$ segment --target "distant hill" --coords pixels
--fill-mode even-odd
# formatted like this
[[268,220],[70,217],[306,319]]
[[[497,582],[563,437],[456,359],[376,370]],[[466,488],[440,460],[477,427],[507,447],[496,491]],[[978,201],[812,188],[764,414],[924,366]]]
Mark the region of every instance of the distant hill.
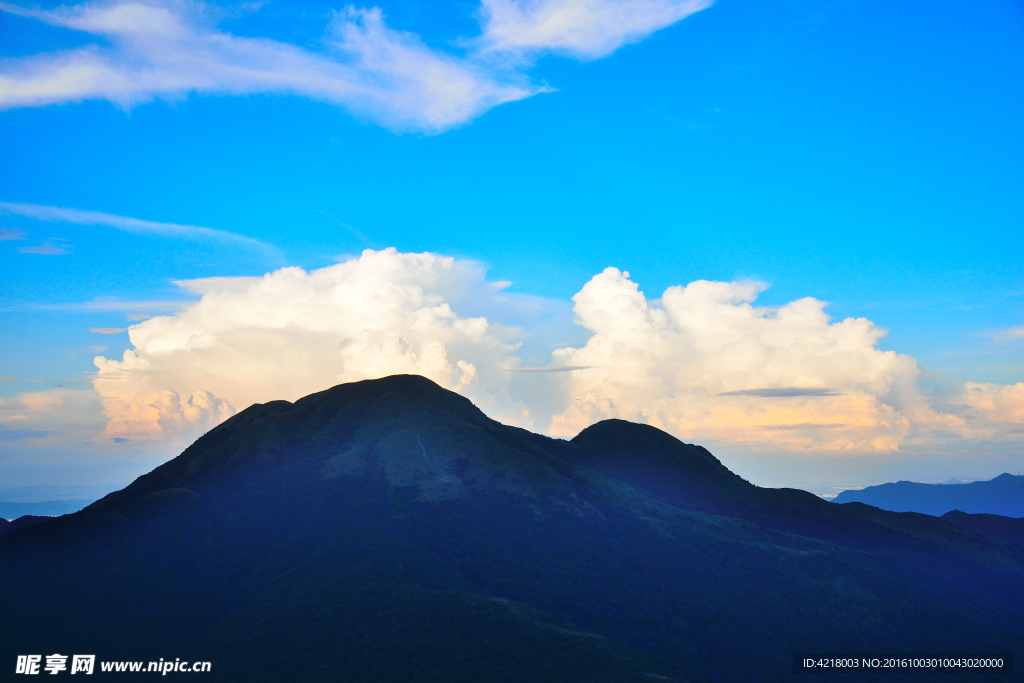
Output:
[[110,485],[37,485],[23,487],[0,489],[0,518],[10,520],[25,516],[57,516],[77,512],[118,487]]
[[941,515],[943,519],[961,528],[969,530],[987,538],[1015,544],[1024,548],[1024,518],[1014,518],[989,514],[969,514],[957,510]]
[[[98,660],[155,660],[170,656],[211,662],[217,683],[239,681],[494,683],[750,682],[795,680],[791,657],[799,652],[1010,652],[1024,658],[1024,551],[926,515],[889,512],[861,504],[835,505],[804,491],[760,488],[735,475],[709,452],[651,427],[612,419],[590,427],[568,442],[495,423],[465,399],[419,376],[397,376],[339,386],[298,400],[254,405],[214,428],[176,458],[75,514],[17,529],[0,537],[0,663],[25,653],[95,653]],[[898,676],[901,681],[985,680],[960,670]],[[893,679],[858,672],[857,681]]]
[[58,516],[79,511],[95,501],[95,499],[69,499],[67,500],[56,500],[37,502],[0,502],[0,518],[11,520],[24,516]]
[[51,519],[49,516],[36,516],[26,515],[10,521],[4,518],[0,518],[0,536],[16,529],[34,524]]
[[981,513],[1024,518],[1024,476],[1017,476],[1006,473],[991,480],[960,484],[927,484],[904,481],[868,487],[864,489],[844,491],[834,498],[835,503],[860,502],[887,510],[899,512],[916,512],[938,516],[954,510],[970,513]]

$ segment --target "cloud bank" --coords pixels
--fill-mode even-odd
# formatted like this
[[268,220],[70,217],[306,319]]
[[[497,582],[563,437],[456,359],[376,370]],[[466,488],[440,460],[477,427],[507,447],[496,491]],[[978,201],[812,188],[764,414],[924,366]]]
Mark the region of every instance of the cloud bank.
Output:
[[1016,442],[1024,438],[1024,383],[1012,385],[969,383],[939,400],[921,388],[925,374],[912,357],[877,347],[885,332],[863,317],[831,321],[822,301],[806,297],[776,308],[755,305],[763,283],[698,281],[667,289],[660,300],[650,302],[626,273],[610,267],[590,280],[573,298],[576,321],[591,333],[582,347],[555,349],[547,366],[525,367],[518,356],[518,341],[530,333],[500,323],[509,308],[500,291],[508,283],[488,283],[480,265],[434,254],[404,254],[390,248],[311,272],[289,267],[258,277],[211,278],[178,283],[200,299],[174,314],[153,317],[129,328],[130,347],[119,360],[97,357],[95,383],[108,422],[102,438],[160,442],[191,439],[254,402],[297,398],[339,383],[402,373],[422,374],[468,397],[495,419],[569,438],[597,420],[614,417],[652,424],[689,441],[731,443],[752,451],[851,455],[893,452],[908,444]]
[[340,383],[404,373],[420,374],[473,399],[486,411],[508,422],[531,427],[530,413],[505,391],[503,369],[517,363],[509,331],[493,325],[484,317],[459,316],[450,304],[469,298],[493,297],[497,289],[487,284],[479,266],[432,254],[402,254],[390,249],[382,251],[367,250],[359,258],[311,272],[289,267],[258,277],[215,278],[182,282],[181,286],[203,298],[178,314],[151,318],[129,329],[132,347],[118,361],[97,357],[94,385],[103,400],[107,437],[150,440],[201,433],[249,404],[284,398],[292,400]]
[[960,400],[970,408],[974,426],[982,438],[1024,440],[1024,382],[1008,385],[967,382]]
[[[0,429],[6,432],[6,448],[13,448],[16,442],[21,446],[50,447],[68,452],[82,447],[83,443],[94,439],[98,430],[103,429],[103,421],[97,410],[98,399],[93,391],[57,387],[41,391],[21,392],[9,397],[0,397]],[[20,380],[30,382],[38,382],[38,380]],[[5,379],[17,381],[13,377]]]
[[360,9],[350,7],[334,13],[319,52],[266,38],[235,36],[209,23],[207,7],[200,3],[115,1],[74,5],[47,12],[0,1],[0,10],[99,37],[107,43],[7,60],[0,70],[0,109],[105,99],[125,108],[157,98],[179,99],[190,93],[233,95],[260,93],[293,94],[336,105],[395,130],[438,132],[470,120],[493,107],[540,93],[546,88],[531,84],[523,71],[539,53],[554,52],[587,59],[605,56],[623,44],[636,41],[709,5],[704,0],[543,0],[487,0],[480,10],[486,28],[466,54],[451,54],[427,47],[417,35],[388,28],[380,8]]
[[589,366],[589,370],[572,373],[566,390],[571,405],[552,419],[551,433],[569,437],[596,420],[613,417],[649,423],[686,439],[741,443],[748,447],[820,452],[881,452],[898,450],[908,439],[991,437],[995,422],[1017,419],[1024,408],[1024,392],[1012,387],[969,385],[956,413],[936,409],[920,386],[925,375],[912,357],[877,348],[885,332],[863,317],[832,322],[822,301],[806,297],[774,309],[754,305],[763,283],[698,281],[666,290],[657,306],[648,300],[626,273],[610,267],[590,281],[574,298],[577,322],[593,333],[584,347],[555,350],[555,364]]

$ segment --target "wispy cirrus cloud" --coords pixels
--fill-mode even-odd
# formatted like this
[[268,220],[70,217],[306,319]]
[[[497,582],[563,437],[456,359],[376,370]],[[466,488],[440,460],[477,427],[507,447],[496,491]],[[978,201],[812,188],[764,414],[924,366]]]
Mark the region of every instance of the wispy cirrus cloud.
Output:
[[1024,325],[1018,325],[1018,326],[1001,329],[990,332],[985,335],[998,342],[1003,342],[1024,339]]
[[191,92],[236,95],[258,93],[296,94],[341,106],[393,128],[437,131],[461,123],[498,104],[526,97],[538,91],[536,87],[504,82],[470,62],[427,48],[417,36],[388,29],[380,9],[359,10],[350,8],[334,14],[320,52],[269,39],[233,36],[205,23],[200,5],[149,5],[130,1],[102,5],[84,4],[47,12],[0,4],[8,12],[107,38],[110,47],[95,46],[11,60],[0,77],[0,108],[107,99],[125,108],[157,98],[180,98]]
[[710,5],[709,0],[485,0],[479,11],[484,27],[481,37],[463,42],[469,48],[460,55],[429,48],[417,35],[388,28],[380,8],[358,9],[352,6],[334,13],[318,51],[266,38],[235,36],[212,26],[202,3],[150,3],[116,0],[106,3],[73,5],[46,12],[0,1],[0,10],[104,38],[107,43],[8,60],[0,73],[0,109],[105,99],[125,108],[157,98],[175,99],[194,93],[233,95],[260,93],[294,94],[337,105],[392,129],[439,132],[468,121],[497,105],[526,98],[548,89],[531,83],[523,71],[539,53],[552,52],[584,59],[599,58]]
[[18,252],[37,255],[63,255],[71,253],[73,250],[71,246],[66,240],[59,238],[49,238],[39,245],[31,246],[23,246],[18,248]]
[[[0,310],[6,311],[25,310],[51,311],[88,312],[134,312],[126,316],[129,321],[136,321],[148,319],[158,312],[163,313],[175,312],[193,303],[193,299],[141,300],[127,300],[107,298],[98,298],[90,301],[49,304],[24,304],[17,306],[6,307]],[[138,313],[134,311],[149,311],[149,313]]]
[[[94,211],[22,203],[0,202],[0,213],[4,213],[23,216],[46,222],[61,222],[82,225],[102,225],[133,233],[196,241],[210,241],[228,243],[269,252],[276,252],[275,248],[265,242],[226,231],[205,227],[152,221]],[[19,250],[29,253],[66,253],[54,251],[30,251],[37,248],[23,247]]]
[[484,0],[481,8],[484,21],[484,32],[480,40],[488,51],[554,52],[582,59],[595,59],[609,55],[624,44],[638,41],[711,5],[710,0]]
[[15,229],[4,228],[0,228],[0,241],[11,241],[24,240],[26,237],[24,231]]

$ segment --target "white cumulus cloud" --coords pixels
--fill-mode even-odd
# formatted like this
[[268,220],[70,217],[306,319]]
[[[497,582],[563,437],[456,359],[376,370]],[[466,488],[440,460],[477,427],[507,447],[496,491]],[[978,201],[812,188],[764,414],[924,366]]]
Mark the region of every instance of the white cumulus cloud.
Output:
[[691,440],[710,439],[799,450],[860,451],[896,450],[915,427],[959,430],[963,420],[933,411],[918,388],[922,373],[913,358],[876,347],[885,332],[864,318],[831,322],[823,302],[807,297],[773,309],[753,305],[765,285],[759,283],[698,281],[667,289],[658,306],[648,300],[626,273],[608,267],[573,297],[577,322],[594,333],[584,347],[555,350],[555,363],[589,368],[571,373],[568,385],[570,405],[553,419],[552,433],[569,436],[598,419],[616,417],[649,423]]
[[485,317],[460,316],[451,305],[462,300],[491,296],[497,290],[485,282],[479,266],[432,254],[405,254],[391,250],[366,251],[359,258],[311,272],[289,267],[258,277],[213,278],[179,283],[202,299],[176,314],[151,318],[128,329],[132,347],[118,361],[97,356],[94,385],[103,400],[109,438],[158,439],[200,432],[253,403],[297,398],[341,383],[402,373],[419,374],[466,395],[494,417],[525,426],[533,424],[524,406],[508,396],[506,368],[517,364],[509,331],[491,324]]
[[1003,440],[1011,439],[1016,440],[1024,439],[1024,382],[1008,385],[986,383],[966,382],[961,399],[970,409],[972,427],[984,438]]
[[[940,397],[922,389],[926,374],[912,357],[878,347],[886,332],[865,318],[830,319],[823,301],[805,297],[774,308],[756,305],[764,283],[697,281],[668,288],[659,300],[649,301],[628,274],[610,267],[590,280],[573,298],[576,321],[590,334],[579,346],[555,349],[545,363],[523,364],[517,339],[542,332],[521,303],[500,292],[506,283],[488,283],[480,265],[433,253],[409,254],[387,248],[315,271],[287,267],[259,277],[228,277],[186,281],[178,284],[200,298],[173,314],[154,316],[128,328],[131,346],[120,359],[96,358],[95,389],[103,401],[106,439],[182,443],[256,402],[298,398],[340,383],[401,373],[420,374],[466,396],[497,420],[569,437],[602,418],[620,418],[651,424],[692,442],[730,443],[743,450],[860,456],[928,445],[961,448],[972,442],[1015,443],[1024,437],[1024,385],[968,383]],[[516,318],[522,330],[501,324]]]

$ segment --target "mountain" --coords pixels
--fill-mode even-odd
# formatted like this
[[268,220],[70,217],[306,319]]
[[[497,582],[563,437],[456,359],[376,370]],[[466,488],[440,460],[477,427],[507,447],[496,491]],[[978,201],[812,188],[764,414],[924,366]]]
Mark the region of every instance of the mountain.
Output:
[[[1024,652],[1024,551],[927,515],[888,512],[860,504],[834,505],[803,491],[758,488],[731,472],[706,449],[681,442],[655,428],[612,419],[595,425],[567,442],[493,422],[465,399],[419,376],[398,376],[337,386],[299,400],[253,405],[209,432],[177,457],[79,512],[0,536],[0,648],[6,662],[23,653],[95,653],[98,660],[210,660],[216,681],[791,681],[794,652]],[[933,671],[909,680],[947,680]],[[959,670],[949,680],[978,680]]]
[[0,536],[16,529],[45,521],[52,518],[48,516],[39,516],[25,515],[13,520],[9,520],[5,518],[0,518]]
[[1014,518],[989,514],[970,514],[955,510],[942,515],[942,519],[954,525],[990,539],[1015,544],[1024,549],[1024,518]]
[[1005,473],[989,481],[982,481],[963,484],[927,484],[904,481],[873,486],[860,490],[844,490],[833,501],[837,503],[860,502],[887,510],[901,512],[910,511],[939,516],[954,510],[970,513],[981,513],[1024,518],[1024,476]]

